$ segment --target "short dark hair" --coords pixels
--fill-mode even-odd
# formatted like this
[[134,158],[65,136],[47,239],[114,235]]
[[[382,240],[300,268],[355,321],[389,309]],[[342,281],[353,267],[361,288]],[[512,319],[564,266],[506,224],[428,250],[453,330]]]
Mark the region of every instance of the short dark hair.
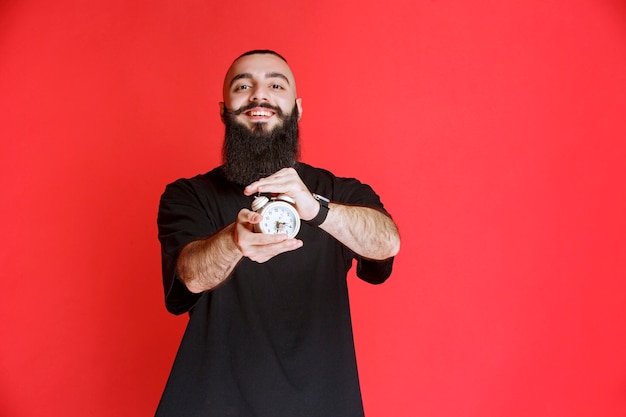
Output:
[[270,54],[278,57],[284,61],[286,63],[288,62],[287,61],[283,56],[276,52],[272,50],[266,49],[259,49],[255,50],[251,50],[244,53],[237,57],[233,62],[243,57],[251,55],[260,54]]

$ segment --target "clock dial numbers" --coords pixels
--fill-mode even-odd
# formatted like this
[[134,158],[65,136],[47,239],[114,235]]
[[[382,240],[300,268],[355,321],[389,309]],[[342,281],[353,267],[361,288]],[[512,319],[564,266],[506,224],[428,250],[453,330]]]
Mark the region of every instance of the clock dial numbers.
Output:
[[295,223],[295,219],[292,214],[283,207],[274,207],[267,210],[263,220],[263,228],[266,233],[276,234],[281,233],[285,233],[289,234],[294,231]]
[[275,199],[269,200],[264,197],[260,197],[253,202],[253,210],[259,212],[263,217],[260,223],[256,225],[255,230],[261,232],[268,234],[274,234],[285,233],[291,238],[296,236],[300,228],[300,219],[295,207],[287,201]]

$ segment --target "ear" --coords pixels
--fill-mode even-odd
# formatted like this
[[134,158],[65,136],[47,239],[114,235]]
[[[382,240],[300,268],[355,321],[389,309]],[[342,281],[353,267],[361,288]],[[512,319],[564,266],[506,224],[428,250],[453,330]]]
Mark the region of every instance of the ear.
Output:
[[225,106],[224,102],[219,102],[218,105],[219,103],[220,111],[220,116],[222,116],[223,118]]
[[299,114],[298,117],[298,121],[302,118],[303,110],[302,104],[302,100],[301,98],[297,98],[296,101],[296,105],[298,109]]

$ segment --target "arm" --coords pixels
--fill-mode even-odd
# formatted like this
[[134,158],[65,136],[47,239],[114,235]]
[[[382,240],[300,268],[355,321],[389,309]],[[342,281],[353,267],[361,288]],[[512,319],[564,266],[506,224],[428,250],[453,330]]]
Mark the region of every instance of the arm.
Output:
[[397,227],[389,216],[382,212],[372,208],[329,203],[330,210],[326,219],[320,227],[355,252],[365,258],[376,260],[382,260],[394,257],[400,250],[400,240]]
[[177,263],[179,277],[191,292],[198,293],[216,287],[226,280],[238,262],[242,259],[242,255],[231,238],[234,225],[233,223],[207,239],[191,242],[181,250]]
[[[400,240],[397,227],[389,216],[382,212],[373,208],[331,203],[328,216],[320,227],[360,256],[371,259],[378,260],[387,259],[396,255],[400,247]],[[314,218],[320,209],[319,203],[313,196],[294,169],[286,168],[268,177],[255,182],[246,187],[244,194],[251,195],[259,192],[284,193],[294,199],[301,219],[306,221]]]
[[269,235],[252,232],[252,225],[261,221],[261,215],[243,208],[239,213],[236,221],[208,238],[189,243],[181,250],[177,263],[178,274],[185,285],[193,294],[214,289],[227,280],[234,269],[244,256],[256,262],[265,262],[280,253],[296,249],[302,246],[302,242],[296,239],[287,239],[287,235]]

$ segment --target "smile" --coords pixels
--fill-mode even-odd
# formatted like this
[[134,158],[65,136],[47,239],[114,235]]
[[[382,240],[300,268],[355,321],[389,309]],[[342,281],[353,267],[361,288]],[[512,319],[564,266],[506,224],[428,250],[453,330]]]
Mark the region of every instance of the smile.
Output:
[[248,113],[249,115],[254,117],[256,116],[269,117],[273,115],[273,112],[264,110],[258,111],[260,110],[253,110]]
[[266,107],[256,106],[244,112],[244,115],[251,119],[253,121],[264,121],[276,115],[276,111],[273,110]]

